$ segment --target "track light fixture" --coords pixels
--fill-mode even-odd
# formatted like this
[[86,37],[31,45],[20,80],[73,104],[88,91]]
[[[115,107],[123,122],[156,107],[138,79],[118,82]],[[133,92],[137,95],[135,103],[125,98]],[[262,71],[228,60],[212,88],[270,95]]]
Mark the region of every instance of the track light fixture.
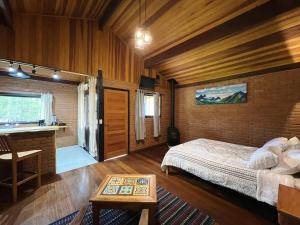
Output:
[[15,72],[11,72],[10,75],[11,76],[19,78],[26,79],[30,78],[30,75],[23,71],[20,65],[19,65],[16,71]]
[[[31,64],[20,62],[8,60],[1,60],[0,58],[0,62],[4,62],[9,64],[7,69],[8,71],[8,75],[14,77],[18,78],[27,79],[31,77],[31,75],[30,74],[33,76],[37,73],[37,69],[39,68],[43,68],[47,70],[54,71],[53,75],[52,73],[52,78],[56,80],[59,80],[60,78],[59,72],[60,70],[43,66]],[[21,66],[25,66],[26,71],[30,72],[30,69],[27,67],[31,67],[31,72],[32,73],[28,73],[23,70]]]

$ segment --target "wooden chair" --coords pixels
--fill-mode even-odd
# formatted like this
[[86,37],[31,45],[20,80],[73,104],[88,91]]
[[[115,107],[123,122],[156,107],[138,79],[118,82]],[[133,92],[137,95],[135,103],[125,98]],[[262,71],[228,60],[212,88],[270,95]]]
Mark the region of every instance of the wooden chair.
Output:
[[[18,152],[13,148],[12,148],[10,144],[12,140],[11,140],[10,136],[4,135],[0,136],[0,162],[6,162],[11,163],[12,169],[11,176],[4,179],[0,180],[0,185],[7,187],[12,188],[12,197],[14,202],[18,201],[17,200],[18,187],[23,184],[27,182],[36,178],[37,180],[37,187],[41,187],[41,150],[32,150],[28,151]],[[33,171],[18,171],[18,163],[26,159],[32,158],[36,156],[37,162],[37,171],[31,172]]]

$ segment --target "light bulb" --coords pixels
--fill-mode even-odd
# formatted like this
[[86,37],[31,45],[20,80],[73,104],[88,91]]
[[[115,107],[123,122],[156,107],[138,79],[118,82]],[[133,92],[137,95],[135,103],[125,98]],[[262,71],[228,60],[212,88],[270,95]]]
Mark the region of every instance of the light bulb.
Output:
[[54,78],[52,79],[56,79],[56,80],[60,78],[58,74],[57,75],[57,71],[55,71],[52,77]]
[[15,72],[15,68],[13,68],[13,62],[10,62],[10,64],[8,70],[10,72]]
[[135,47],[139,49],[144,49],[144,43],[143,39],[136,39],[135,43]]
[[152,37],[149,32],[145,32],[144,35],[144,43],[146,44],[150,44],[152,41]]
[[23,74],[22,72],[17,72],[17,74],[16,75],[20,77],[24,75]]
[[135,35],[135,39],[140,39],[144,36],[144,32],[142,28],[138,28],[136,31]]

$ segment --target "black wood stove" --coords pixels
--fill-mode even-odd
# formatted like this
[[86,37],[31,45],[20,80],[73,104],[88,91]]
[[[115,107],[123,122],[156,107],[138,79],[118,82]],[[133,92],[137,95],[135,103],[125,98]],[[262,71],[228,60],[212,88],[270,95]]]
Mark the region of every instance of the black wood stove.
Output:
[[168,140],[168,145],[170,146],[174,146],[180,144],[180,135],[178,130],[175,126],[175,85],[177,84],[176,80],[172,79],[170,80],[168,80],[171,86],[171,123],[169,127],[168,128],[167,134]]

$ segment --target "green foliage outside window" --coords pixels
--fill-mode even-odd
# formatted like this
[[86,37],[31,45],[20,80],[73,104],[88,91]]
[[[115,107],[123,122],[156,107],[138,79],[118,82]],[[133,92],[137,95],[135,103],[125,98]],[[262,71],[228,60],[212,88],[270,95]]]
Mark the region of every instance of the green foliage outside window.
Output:
[[13,123],[20,122],[36,122],[40,120],[41,114],[41,98],[37,97],[11,96],[0,95],[0,123],[5,123],[9,122]]

